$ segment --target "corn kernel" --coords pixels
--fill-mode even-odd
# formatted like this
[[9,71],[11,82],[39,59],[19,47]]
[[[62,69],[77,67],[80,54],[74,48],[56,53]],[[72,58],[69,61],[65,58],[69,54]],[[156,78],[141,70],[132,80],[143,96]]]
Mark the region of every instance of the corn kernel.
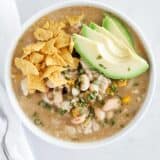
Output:
[[73,108],[71,111],[72,115],[74,118],[80,116],[81,114],[81,108],[79,107],[75,107],[77,108]]
[[129,104],[131,100],[131,97],[130,96],[126,96],[122,98],[122,103],[125,104]]
[[128,81],[126,80],[119,80],[117,83],[118,87],[123,87],[127,86]]

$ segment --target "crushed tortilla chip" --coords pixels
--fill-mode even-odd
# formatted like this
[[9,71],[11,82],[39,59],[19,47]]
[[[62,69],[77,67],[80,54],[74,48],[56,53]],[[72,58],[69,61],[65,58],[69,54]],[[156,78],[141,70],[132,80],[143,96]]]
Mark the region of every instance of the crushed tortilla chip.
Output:
[[74,62],[73,59],[72,55],[70,53],[67,48],[63,48],[65,49],[62,49],[60,55],[66,63],[70,66],[72,66]]
[[57,48],[54,46],[55,42],[55,39],[52,39],[48,41],[48,43],[47,41],[45,45],[41,50],[41,52],[45,54],[52,55],[58,52]]
[[44,57],[45,56],[36,52],[35,52],[31,54],[30,59],[31,63],[36,64],[37,64],[43,61]]
[[74,46],[74,42],[72,38],[73,37],[70,38],[69,49],[70,53],[74,52],[73,51]]
[[65,28],[66,24],[62,21],[58,22],[53,21],[49,21],[49,28],[48,29],[53,32],[53,36],[56,37],[63,28]]
[[63,75],[59,72],[55,72],[51,74],[48,78],[53,84],[55,87],[58,87],[67,83],[67,82]]
[[46,30],[42,28],[38,28],[33,32],[35,33],[33,33],[35,38],[37,39],[35,40],[43,41],[47,41],[53,37],[53,35],[52,31]]
[[49,22],[50,21],[46,21],[42,27],[43,28],[47,30],[48,30],[50,25]]
[[83,20],[84,16],[85,15],[81,15],[77,16],[66,16],[66,18],[70,26],[76,25],[80,25],[82,20]]
[[62,66],[66,66],[67,64],[64,60],[59,54],[55,53],[55,54],[51,56],[49,55],[47,56],[45,60],[46,66],[55,65]]
[[80,60],[77,58],[73,58],[73,64],[71,66],[72,69],[77,69],[79,65]]
[[19,58],[15,58],[15,63],[16,67],[22,71],[23,75],[33,74],[34,75],[39,75],[39,72],[37,68],[35,67],[37,66],[35,66],[30,62],[24,59]]
[[54,65],[54,60],[52,56],[51,55],[47,55],[45,61],[45,62],[47,66]]
[[41,50],[45,45],[45,42],[38,42],[36,43],[30,44],[28,45],[24,48],[23,49],[24,54],[23,54],[22,58],[26,57],[27,56],[33,52],[37,52]]
[[45,78],[49,77],[52,73],[57,72],[61,72],[65,70],[66,69],[60,66],[50,66],[46,68],[43,75],[43,78]]
[[55,54],[51,57],[53,57],[54,63],[53,65],[66,66],[67,64],[62,57],[58,54]]
[[27,85],[29,90],[37,90],[42,92],[46,92],[46,87],[44,81],[38,76],[29,74],[28,76],[27,74]]
[[58,35],[56,39],[55,46],[58,48],[63,48],[67,46],[69,46],[70,42],[70,35],[68,34],[62,30],[61,31]]

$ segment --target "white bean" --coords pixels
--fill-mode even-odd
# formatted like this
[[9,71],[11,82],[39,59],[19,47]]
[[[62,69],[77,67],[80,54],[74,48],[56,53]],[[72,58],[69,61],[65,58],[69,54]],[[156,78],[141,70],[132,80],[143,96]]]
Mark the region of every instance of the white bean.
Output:
[[110,84],[111,82],[111,81],[103,76],[101,75],[100,75],[97,80],[97,84],[99,85],[99,90],[103,95]]
[[53,92],[54,102],[54,106],[55,104],[58,108],[59,107],[63,100],[62,91],[60,90],[56,91]]
[[120,99],[117,97],[113,97],[115,98],[109,98],[111,99],[107,100],[102,109],[107,112],[107,111],[114,110],[119,108],[121,103]]
[[70,111],[72,107],[70,103],[70,101],[63,101],[60,106],[59,108],[60,108],[67,111],[68,113]]
[[90,85],[90,81],[87,75],[85,74],[84,74],[80,76],[80,87],[81,91],[85,91],[88,90],[88,89]]
[[79,89],[78,89],[74,87],[72,89],[72,95],[76,97],[77,96],[78,96],[80,92]]
[[105,118],[105,113],[102,109],[98,108],[95,108],[94,110],[96,118],[100,121],[104,120]]
[[106,118],[109,120],[113,118],[114,114],[114,112],[112,111],[108,111],[106,114]]
[[98,92],[99,90],[99,86],[95,84],[92,83],[89,88],[91,90],[89,91],[94,91]]
[[23,93],[24,96],[27,96],[29,93],[27,85],[27,79],[26,78],[22,80],[21,81],[21,89]]

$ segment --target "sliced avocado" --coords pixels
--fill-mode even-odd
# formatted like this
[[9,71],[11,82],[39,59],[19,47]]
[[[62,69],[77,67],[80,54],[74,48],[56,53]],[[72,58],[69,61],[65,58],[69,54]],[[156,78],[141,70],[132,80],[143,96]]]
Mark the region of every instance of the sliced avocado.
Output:
[[[106,48],[103,44],[96,40],[91,39],[87,37],[84,37],[80,35],[74,34],[73,36],[74,46],[76,50],[80,55],[87,63],[98,71],[104,74],[106,77],[114,79],[129,79],[137,76],[141,74],[147,70],[149,66],[147,62],[137,55],[132,53],[127,55],[128,56],[121,57],[117,56],[113,56],[110,52],[110,51],[106,49]],[[88,27],[91,30],[95,37],[97,36],[95,33],[101,34],[93,30]],[[84,27],[82,30],[82,34],[84,31]]]
[[105,29],[103,28],[105,27],[101,27],[94,23],[91,23],[90,26],[93,26],[91,27],[95,29],[93,30],[86,25],[83,25],[81,32],[83,36],[87,37],[88,38],[99,42],[103,44],[108,52],[110,52],[110,54],[116,58],[117,57],[121,58],[124,57],[128,56],[129,54],[133,54],[134,52],[127,51],[132,49],[128,48],[128,44],[127,46],[121,39],[119,39],[111,33]]
[[126,42],[126,43],[134,48],[134,42],[131,34],[128,30],[128,29],[124,23],[119,19],[116,17],[112,15],[107,14],[103,20],[102,25],[102,26],[108,30],[116,36]]

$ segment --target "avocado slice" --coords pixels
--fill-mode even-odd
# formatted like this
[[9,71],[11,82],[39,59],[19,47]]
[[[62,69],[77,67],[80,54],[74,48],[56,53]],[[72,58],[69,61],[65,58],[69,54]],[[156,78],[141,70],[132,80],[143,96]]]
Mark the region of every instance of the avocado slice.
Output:
[[93,30],[88,27],[88,26],[84,25],[82,29],[82,34],[87,37],[76,34],[73,35],[74,46],[76,50],[85,61],[91,66],[98,71],[104,74],[106,77],[114,79],[130,79],[135,77],[141,74],[147,70],[149,66],[148,63],[136,54],[132,52],[134,52],[132,49],[128,48],[125,50],[122,49],[124,53],[120,54],[112,53],[111,55],[111,50],[106,47],[102,41],[105,40],[105,36],[103,34]]
[[110,52],[110,54],[116,58],[117,57],[122,58],[127,56],[131,54],[134,54],[134,51],[129,51],[133,48],[129,48],[121,39],[119,39],[113,35],[113,34],[108,31],[103,28],[105,27],[101,27],[94,23],[91,23],[90,26],[96,30],[93,30],[86,25],[83,25],[83,26],[81,31],[82,35],[88,38],[99,42],[103,44],[108,52]]
[[112,33],[116,36],[121,39],[129,45],[134,48],[134,43],[133,38],[127,27],[125,25],[121,20],[114,16],[109,14],[107,14],[103,20],[102,25],[103,27]]

